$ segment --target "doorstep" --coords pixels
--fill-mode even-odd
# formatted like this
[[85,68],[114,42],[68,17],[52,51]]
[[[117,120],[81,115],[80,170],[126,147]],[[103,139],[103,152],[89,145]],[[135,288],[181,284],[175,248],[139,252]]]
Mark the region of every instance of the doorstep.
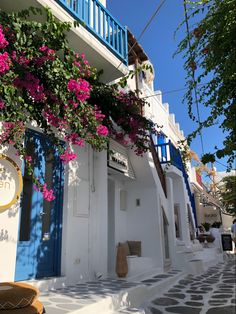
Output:
[[105,314],[116,312],[119,313],[130,307],[138,307],[151,298],[157,291],[161,291],[165,288],[167,288],[181,277],[183,272],[176,270],[172,270],[166,273],[157,273],[142,279],[142,280],[131,282],[130,280],[122,279],[107,279],[87,282],[82,284],[78,284],[61,288],[51,291],[41,293],[39,299],[44,305],[46,310],[46,314]]
[[45,291],[52,290],[65,287],[66,285],[66,277],[64,276],[60,276],[56,277],[45,277],[41,279],[33,279],[25,281],[22,282],[29,284],[30,284],[37,288],[41,291]]

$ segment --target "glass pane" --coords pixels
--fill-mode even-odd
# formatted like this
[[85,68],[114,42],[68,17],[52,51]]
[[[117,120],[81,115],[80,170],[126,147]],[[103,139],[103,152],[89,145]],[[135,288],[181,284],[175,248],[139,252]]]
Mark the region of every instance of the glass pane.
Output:
[[[41,214],[42,222],[42,237],[43,241],[46,241],[50,239],[50,235],[51,215],[51,211],[53,207],[53,202],[51,202],[44,200],[43,203],[43,211],[39,214]],[[49,189],[53,188],[53,176],[54,156],[51,150],[46,152],[45,161],[45,183],[47,184],[47,188]]]
[[[33,185],[32,176],[27,173],[27,166],[25,163],[23,182],[23,191],[21,205],[21,211],[20,232],[20,241],[29,241],[30,239],[31,216],[32,200],[33,189]],[[26,144],[26,154],[31,156],[33,161],[31,162],[34,162],[35,158],[35,145],[32,141],[28,140]]]

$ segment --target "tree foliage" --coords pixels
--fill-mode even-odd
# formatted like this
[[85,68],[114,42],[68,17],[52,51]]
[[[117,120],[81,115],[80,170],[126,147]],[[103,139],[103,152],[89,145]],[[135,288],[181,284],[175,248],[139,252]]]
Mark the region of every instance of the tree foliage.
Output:
[[228,176],[224,178],[223,178],[221,187],[220,188],[219,196],[221,201],[223,205],[224,210],[228,213],[234,215],[236,215],[236,176]]
[[[203,1],[186,1],[187,15],[186,21],[182,24],[188,24],[189,28],[185,38],[180,42],[176,53],[183,53],[185,59],[186,81],[187,91],[183,100],[188,102],[189,110],[189,116],[194,120],[199,123],[199,127],[188,137],[189,143],[197,135],[202,128],[211,126],[218,123],[218,118],[223,119],[220,127],[225,135],[222,147],[215,147],[215,151],[209,153],[203,156],[204,163],[220,158],[227,157],[229,167],[232,167],[235,160],[236,152],[236,51],[236,0],[205,0]],[[193,106],[195,105],[196,99],[201,104],[208,108],[210,114],[203,121],[199,121],[197,117],[193,114]],[[196,24],[196,19],[199,20]]]

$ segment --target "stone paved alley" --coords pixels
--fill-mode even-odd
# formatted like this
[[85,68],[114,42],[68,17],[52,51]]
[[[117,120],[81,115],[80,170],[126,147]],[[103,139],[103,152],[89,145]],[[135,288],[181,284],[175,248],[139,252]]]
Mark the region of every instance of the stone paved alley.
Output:
[[188,314],[236,314],[236,258],[230,258],[227,262],[219,264],[216,266],[209,268],[208,271],[203,274],[198,276],[188,275],[183,279],[180,280],[166,292],[162,295],[157,297],[150,302],[146,308],[153,314],[171,313]]
[[[164,274],[160,273],[141,281],[127,281],[127,279],[105,279],[72,286],[50,291],[46,293],[42,293],[40,298],[46,309],[46,314],[152,314],[163,314],[168,313],[191,314],[236,314],[236,272],[235,257],[231,255],[226,258],[225,262],[221,263],[209,268],[206,272],[199,275],[191,275],[178,270],[170,270]],[[117,302],[126,296],[126,302]],[[137,290],[142,292],[137,295]],[[115,300],[116,306],[113,305]],[[155,289],[156,293],[152,293]],[[128,294],[131,297],[127,298]]]

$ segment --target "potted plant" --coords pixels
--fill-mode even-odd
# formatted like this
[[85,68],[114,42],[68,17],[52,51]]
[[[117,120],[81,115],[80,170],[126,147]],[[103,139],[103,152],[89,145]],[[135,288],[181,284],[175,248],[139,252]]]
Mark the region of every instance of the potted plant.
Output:
[[206,232],[208,232],[210,228],[211,224],[207,222],[201,224],[204,228]]

